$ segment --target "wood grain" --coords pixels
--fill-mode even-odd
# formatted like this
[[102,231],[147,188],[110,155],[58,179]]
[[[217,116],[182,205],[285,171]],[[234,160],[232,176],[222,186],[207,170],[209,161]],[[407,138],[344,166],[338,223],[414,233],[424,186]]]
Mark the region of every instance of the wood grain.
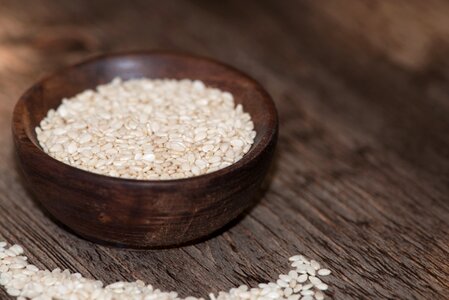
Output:
[[[449,3],[442,0],[422,1],[339,1],[339,5],[312,1],[66,1],[0,1],[0,234],[10,242],[18,242],[27,248],[31,260],[39,266],[68,268],[105,281],[142,279],[168,290],[177,290],[183,295],[203,295],[240,284],[271,280],[287,269],[286,257],[298,252],[315,258],[334,271],[328,280],[331,288],[329,294],[335,299],[449,299],[449,108],[448,27]],[[143,48],[162,48],[184,50],[216,58],[244,70],[261,82],[275,99],[281,121],[279,143],[270,186],[256,207],[226,232],[205,242],[176,249],[141,251],[104,247],[77,238],[50,221],[25,192],[14,167],[10,125],[13,106],[22,91],[45,73],[99,52]]]

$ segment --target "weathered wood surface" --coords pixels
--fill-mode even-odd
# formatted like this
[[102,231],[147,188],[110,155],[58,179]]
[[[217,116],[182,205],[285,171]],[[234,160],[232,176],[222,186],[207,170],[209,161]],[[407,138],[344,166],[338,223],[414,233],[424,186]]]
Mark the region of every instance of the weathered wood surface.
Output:
[[[30,260],[39,266],[68,268],[105,281],[142,279],[166,290],[177,290],[183,295],[204,295],[244,283],[251,284],[270,280],[287,269],[286,257],[299,252],[318,259],[335,272],[328,279],[331,288],[328,294],[336,299],[449,299],[449,18],[449,3],[445,1],[365,1],[347,0],[335,2],[309,1],[0,1],[0,237],[27,247]],[[227,231],[202,243],[177,249],[143,251],[109,248],[87,242],[69,233],[49,220],[24,191],[14,164],[10,124],[14,103],[23,90],[47,72],[95,53],[143,48],[181,49],[217,58],[246,71],[260,81],[275,98],[281,120],[280,139],[270,187],[253,210]],[[5,292],[0,289],[0,297],[7,298]]]

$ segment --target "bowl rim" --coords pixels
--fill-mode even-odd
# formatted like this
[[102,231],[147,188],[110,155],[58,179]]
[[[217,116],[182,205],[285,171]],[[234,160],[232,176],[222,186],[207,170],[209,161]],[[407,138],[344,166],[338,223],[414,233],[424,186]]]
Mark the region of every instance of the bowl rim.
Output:
[[[260,83],[250,76],[234,67],[209,57],[204,56],[181,51],[165,50],[136,50],[129,51],[106,53],[94,55],[73,64],[70,64],[46,75],[42,77],[24,92],[20,97],[13,110],[12,127],[14,142],[21,144],[25,143],[32,146],[37,152],[40,157],[52,161],[57,167],[65,169],[69,172],[78,173],[85,180],[89,180],[89,177],[105,182],[126,184],[170,186],[176,184],[188,183],[208,181],[233,173],[250,164],[262,154],[277,137],[279,124],[278,117],[278,113],[273,100],[269,94]],[[173,179],[152,180],[128,178],[116,177],[92,172],[67,164],[56,159],[48,154],[30,138],[23,122],[22,116],[25,109],[25,102],[27,98],[46,82],[72,69],[103,60],[118,58],[133,57],[138,57],[141,56],[158,56],[175,57],[190,60],[198,60],[224,68],[232,72],[251,83],[255,89],[257,89],[261,96],[260,99],[266,103],[268,116],[266,120],[270,129],[266,131],[257,144],[253,144],[249,151],[238,161],[224,168],[209,173],[185,178]],[[25,138],[17,138],[20,136]]]

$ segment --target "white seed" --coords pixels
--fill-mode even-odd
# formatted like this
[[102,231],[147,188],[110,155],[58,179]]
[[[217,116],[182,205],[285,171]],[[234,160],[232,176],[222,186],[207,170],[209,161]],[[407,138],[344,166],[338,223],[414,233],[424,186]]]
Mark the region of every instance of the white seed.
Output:
[[322,290],[326,290],[328,289],[328,285],[324,283],[319,283],[321,284],[317,284],[316,287],[317,289]]
[[195,135],[194,141],[197,142],[204,140],[207,136],[207,133],[205,132],[199,132],[199,133]]
[[11,257],[15,257],[17,254],[13,251],[9,249],[8,249],[4,251],[4,254],[7,256]]
[[32,265],[28,265],[26,266],[27,270],[29,270],[33,272],[38,272],[39,270],[36,266]]
[[284,289],[284,296],[289,297],[291,294],[292,296],[293,290],[293,289],[289,287],[288,287]]
[[243,147],[244,144],[242,140],[238,139],[232,139],[234,140],[230,140],[232,141],[230,142],[233,147],[235,148],[239,148]]
[[314,297],[315,295],[315,299],[318,300],[323,300],[324,298],[324,293],[320,291],[316,291]]
[[214,146],[211,144],[207,144],[205,145],[201,148],[203,152],[208,152],[212,150],[213,150]]
[[296,266],[296,270],[297,272],[302,274],[307,273],[307,268],[308,270],[309,265],[302,263]]
[[310,264],[315,270],[319,270],[320,269],[320,265],[317,261],[313,260],[312,261],[311,259]]
[[291,279],[289,283],[289,285],[292,289],[293,288],[297,285],[297,283],[296,279]]
[[297,279],[298,277],[298,273],[296,271],[292,270],[290,272],[289,270],[288,276],[292,279]]
[[18,263],[14,263],[10,265],[9,268],[12,269],[21,269],[25,267],[25,265],[23,264]]
[[309,280],[312,284],[316,285],[321,283],[321,280],[318,278],[314,276],[309,276]]
[[51,145],[49,149],[50,153],[59,153],[63,151],[63,148],[61,144],[53,144],[55,145]]
[[79,142],[82,144],[86,143],[90,141],[91,141],[92,137],[89,133],[86,133],[82,134],[79,138]]
[[202,159],[198,159],[195,161],[195,165],[200,169],[202,169],[206,168],[207,164],[208,163],[204,160]]
[[306,272],[310,275],[315,276],[316,274],[315,268],[314,268],[310,265],[309,265],[306,270],[308,271]]
[[301,296],[302,295],[306,296],[311,295],[309,296],[314,295],[315,292],[312,290],[302,290],[301,292]]
[[295,293],[297,293],[301,291],[302,289],[302,285],[301,284],[297,284],[294,288],[295,289],[293,289]]
[[203,82],[196,80],[193,83],[193,87],[196,91],[197,90],[201,91],[205,89],[205,86]]
[[167,148],[177,151],[184,151],[186,148],[184,144],[180,142],[171,142],[167,144]]
[[21,292],[20,291],[20,290],[13,288],[8,288],[6,292],[11,296],[19,296]]
[[297,282],[302,283],[306,282],[308,278],[308,275],[306,274],[301,274],[303,275],[299,275],[297,279]]
[[276,281],[277,285],[284,288],[288,287],[289,285],[288,283],[280,279]]
[[331,271],[328,269],[321,269],[317,271],[318,275],[322,276],[326,276],[331,274]]
[[309,284],[311,283],[307,284],[306,284],[302,286],[302,290],[308,290],[312,288],[313,286],[313,284]]
[[68,146],[67,148],[67,152],[70,154],[74,154],[77,150],[78,148],[77,144],[75,142],[71,142]]
[[9,250],[14,252],[17,255],[23,254],[24,250],[23,249],[20,245],[13,245]]

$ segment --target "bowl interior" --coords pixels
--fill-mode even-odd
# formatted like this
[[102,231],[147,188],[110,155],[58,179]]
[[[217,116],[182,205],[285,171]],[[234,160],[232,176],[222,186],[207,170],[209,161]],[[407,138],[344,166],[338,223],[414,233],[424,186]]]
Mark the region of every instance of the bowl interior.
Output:
[[243,105],[244,110],[250,114],[254,123],[257,134],[253,146],[246,156],[251,155],[255,148],[263,148],[263,144],[267,143],[276,130],[277,124],[277,117],[275,107],[269,96],[258,83],[246,75],[229,66],[207,59],[189,55],[157,52],[147,52],[104,56],[98,57],[62,70],[44,79],[29,90],[21,99],[23,108],[21,121],[27,136],[37,147],[41,149],[36,137],[35,128],[46,115],[49,109],[58,107],[63,98],[71,97],[87,89],[92,89],[101,84],[108,83],[116,77],[127,79],[145,77],[149,78],[196,79],[201,80],[207,85],[231,92],[234,96],[235,102]]

